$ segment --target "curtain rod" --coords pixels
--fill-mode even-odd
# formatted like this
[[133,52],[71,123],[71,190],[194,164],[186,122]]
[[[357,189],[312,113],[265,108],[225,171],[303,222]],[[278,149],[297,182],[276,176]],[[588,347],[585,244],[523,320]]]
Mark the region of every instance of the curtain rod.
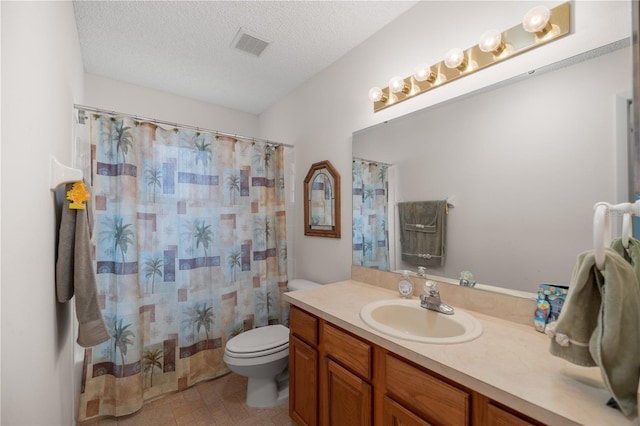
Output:
[[382,162],[374,160],[370,160],[362,158],[357,157],[353,157],[351,158],[355,161],[360,161],[378,164],[379,165],[390,166],[388,167],[393,166],[393,164]]
[[[175,123],[131,114],[108,110],[82,105],[74,104],[74,108],[79,111],[87,111],[108,114],[108,115],[129,117],[137,120],[176,127],[185,129],[194,130],[200,132],[212,133],[221,136],[225,136],[240,139],[249,140],[257,142],[263,142],[268,144],[281,146],[290,148],[294,148],[293,145],[272,141],[265,139],[234,134],[193,126]],[[79,120],[83,125],[84,117],[79,116]]]

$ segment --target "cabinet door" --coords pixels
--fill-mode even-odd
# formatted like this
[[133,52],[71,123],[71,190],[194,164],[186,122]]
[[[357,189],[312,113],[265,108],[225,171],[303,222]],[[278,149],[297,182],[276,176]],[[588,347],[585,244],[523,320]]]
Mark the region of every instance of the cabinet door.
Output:
[[315,426],[318,424],[318,353],[314,348],[306,344],[294,336],[290,336],[289,353],[289,378],[290,382],[289,389],[289,412],[290,416],[298,425]]
[[430,426],[430,424],[385,395],[383,405],[383,426]]
[[372,392],[371,385],[361,379],[357,376],[330,359],[326,359],[327,365],[327,375],[325,383],[324,402],[326,405],[324,409],[323,424],[327,426],[368,426],[372,425]]

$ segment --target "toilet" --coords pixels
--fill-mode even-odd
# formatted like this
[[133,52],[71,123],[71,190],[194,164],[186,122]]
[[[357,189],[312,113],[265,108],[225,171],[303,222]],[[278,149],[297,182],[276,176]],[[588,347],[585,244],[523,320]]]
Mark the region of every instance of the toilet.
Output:
[[[246,404],[252,407],[270,407],[285,401],[288,397],[288,365],[289,343],[289,329],[283,325],[277,324],[253,329],[240,334],[227,341],[225,348],[223,359],[229,369],[235,373],[248,378]],[[296,279],[288,282],[288,291],[295,291],[318,287],[320,284],[306,280]]]

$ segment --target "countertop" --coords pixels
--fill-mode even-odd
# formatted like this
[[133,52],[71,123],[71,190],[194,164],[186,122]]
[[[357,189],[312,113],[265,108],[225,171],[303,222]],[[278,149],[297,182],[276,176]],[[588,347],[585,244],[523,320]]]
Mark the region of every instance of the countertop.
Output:
[[610,396],[604,387],[599,368],[581,367],[549,354],[549,339],[545,334],[537,332],[534,328],[464,309],[480,321],[483,327],[483,334],[473,341],[456,344],[424,344],[390,337],[371,328],[362,321],[359,315],[361,308],[368,303],[380,300],[398,298],[396,292],[353,280],[348,280],[311,289],[284,293],[285,300],[292,304],[399,355],[531,417],[550,425],[569,424],[598,425],[626,425],[637,424],[637,418],[629,420],[618,411],[605,405]]

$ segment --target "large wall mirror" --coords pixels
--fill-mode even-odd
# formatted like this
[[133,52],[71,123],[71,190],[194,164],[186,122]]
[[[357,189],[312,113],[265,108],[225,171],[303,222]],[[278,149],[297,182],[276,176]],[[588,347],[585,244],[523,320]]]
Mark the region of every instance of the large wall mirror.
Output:
[[305,235],[335,238],[340,238],[340,176],[336,170],[328,160],[312,164],[304,182],[304,217]]
[[[632,55],[627,39],[476,93],[353,133],[354,174],[363,161],[381,165],[386,171],[389,200],[386,216],[380,217],[364,255],[355,255],[357,245],[366,244],[367,237],[354,240],[354,264],[389,270],[418,269],[401,261],[397,231],[397,203],[405,201],[442,200],[454,195],[457,201],[447,216],[446,257],[443,267],[428,268],[427,274],[457,280],[463,270],[471,271],[478,283],[531,292],[535,292],[541,283],[568,284],[578,254],[592,248],[593,205],[598,201],[621,202],[629,200],[627,150],[629,101],[632,97]],[[385,266],[380,260],[386,248],[389,262]],[[360,225],[354,217],[354,235]],[[363,203],[359,197],[353,205]]]

